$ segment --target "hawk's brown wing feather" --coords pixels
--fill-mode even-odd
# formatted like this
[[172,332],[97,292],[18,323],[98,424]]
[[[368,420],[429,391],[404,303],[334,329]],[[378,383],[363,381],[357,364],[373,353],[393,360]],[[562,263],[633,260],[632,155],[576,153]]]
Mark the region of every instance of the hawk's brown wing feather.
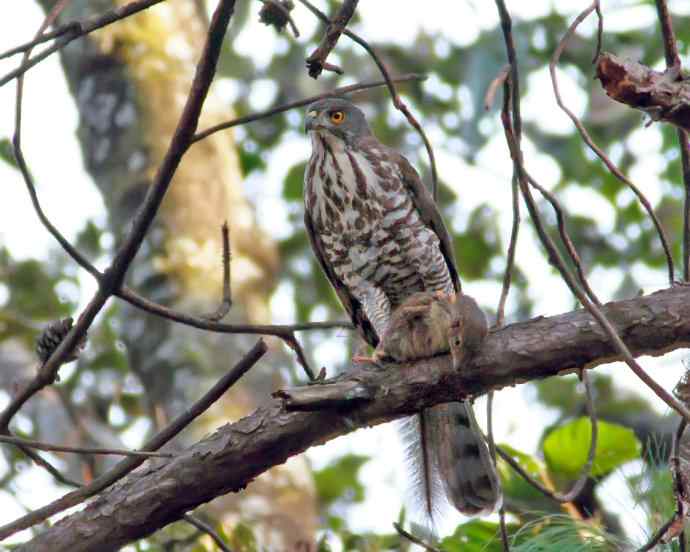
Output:
[[308,210],[305,212],[304,219],[307,232],[312,248],[323,271],[336,292],[341,303],[346,310],[355,326],[367,343],[374,347],[378,345],[379,339],[374,328],[368,319],[359,301],[351,295],[348,288],[337,276],[325,257],[322,244],[315,230],[310,216]]
[[420,178],[417,172],[407,159],[393,150],[389,150],[392,157],[398,165],[404,186],[410,194],[413,202],[425,224],[435,232],[439,239],[441,250],[449,270],[455,291],[460,292],[461,286],[455,263],[453,246],[450,236],[441,216],[440,212],[431,194]]

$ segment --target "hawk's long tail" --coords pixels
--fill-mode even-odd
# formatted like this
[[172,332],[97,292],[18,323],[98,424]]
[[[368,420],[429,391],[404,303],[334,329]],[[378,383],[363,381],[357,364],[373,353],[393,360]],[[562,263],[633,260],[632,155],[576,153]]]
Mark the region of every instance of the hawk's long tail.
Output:
[[407,420],[404,435],[415,478],[415,498],[422,500],[425,512],[432,524],[436,515],[440,513],[447,501],[465,515],[474,515],[491,512],[499,503],[500,495],[497,474],[487,446],[476,421],[471,405],[467,402],[440,405],[424,410],[418,415]]

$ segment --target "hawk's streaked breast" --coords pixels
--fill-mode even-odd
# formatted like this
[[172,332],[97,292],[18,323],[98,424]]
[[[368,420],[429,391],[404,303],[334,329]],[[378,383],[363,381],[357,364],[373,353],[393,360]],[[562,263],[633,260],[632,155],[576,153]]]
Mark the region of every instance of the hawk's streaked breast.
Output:
[[[315,229],[323,243],[326,256],[336,272],[352,288],[361,279],[371,282],[384,291],[394,306],[414,291],[453,291],[452,282],[435,233],[424,224],[402,180],[399,166],[386,150],[378,148],[362,149],[324,133],[312,132],[313,152],[306,171],[305,186],[305,207],[311,215]],[[422,263],[427,267],[437,265],[437,281],[423,283],[418,266]]]

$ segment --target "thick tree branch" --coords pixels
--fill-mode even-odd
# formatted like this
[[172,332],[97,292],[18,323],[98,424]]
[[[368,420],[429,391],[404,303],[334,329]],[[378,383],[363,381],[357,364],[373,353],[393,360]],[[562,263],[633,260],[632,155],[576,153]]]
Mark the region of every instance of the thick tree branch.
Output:
[[678,71],[671,68],[661,73],[635,61],[621,58],[609,53],[603,53],[597,60],[597,75],[608,96],[619,102],[643,111],[649,115],[652,120],[668,122],[682,129],[690,130],[690,80],[679,80]]
[[[338,385],[348,382],[373,391],[374,400],[357,396],[345,406],[313,411],[287,411],[281,399],[274,399],[240,421],[224,427],[171,460],[148,460],[143,468],[132,473],[102,494],[85,509],[60,521],[19,550],[37,552],[115,550],[127,542],[143,537],[180,518],[189,510],[222,494],[241,490],[260,473],[311,447],[355,430],[416,412],[421,408],[506,386],[607,363],[618,359],[615,346],[593,317],[583,309],[571,313],[514,324],[491,334],[478,354],[461,373],[454,373],[447,355],[410,364],[381,367],[361,366],[336,379]],[[660,355],[672,349],[690,346],[690,287],[684,285],[634,299],[607,304],[601,309],[634,355]]]

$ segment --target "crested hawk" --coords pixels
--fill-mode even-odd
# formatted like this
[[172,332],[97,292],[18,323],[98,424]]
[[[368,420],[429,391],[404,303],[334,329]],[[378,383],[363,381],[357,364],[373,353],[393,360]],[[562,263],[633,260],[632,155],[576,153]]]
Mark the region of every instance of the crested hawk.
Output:
[[[304,196],[306,230],[318,261],[360,334],[371,346],[376,347],[386,330],[393,310],[416,292],[460,293],[460,283],[454,263],[452,243],[435,203],[415,170],[403,156],[378,141],[371,131],[361,110],[345,99],[331,98],[318,101],[309,106],[305,126],[311,140],[312,153],[305,171]],[[469,403],[449,403],[424,410],[409,420],[410,431],[405,432],[419,489],[415,491],[431,519],[439,507],[438,501],[443,495],[461,512],[471,514],[492,511],[499,498],[496,473]]]

